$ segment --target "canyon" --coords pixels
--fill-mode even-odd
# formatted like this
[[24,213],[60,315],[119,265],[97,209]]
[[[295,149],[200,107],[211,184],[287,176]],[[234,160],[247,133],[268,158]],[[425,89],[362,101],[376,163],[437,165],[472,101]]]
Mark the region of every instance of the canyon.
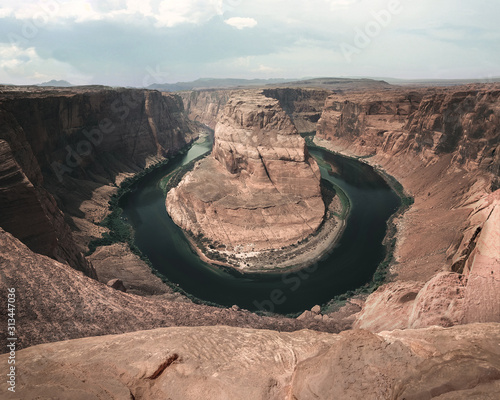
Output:
[[[500,85],[491,84],[441,88],[429,87],[402,88],[379,83],[350,87],[344,80],[342,88],[263,88],[261,92],[236,90],[196,91],[171,94],[148,90],[90,87],[59,89],[0,87],[0,285],[3,291],[14,286],[18,294],[18,398],[50,397],[57,393],[62,398],[199,398],[201,394],[214,398],[386,398],[493,399],[499,390],[500,286]],[[108,231],[100,224],[109,213],[108,203],[120,183],[149,166],[165,161],[199,136],[215,129],[216,144],[212,155],[203,161],[230,181],[231,171],[240,177],[249,166],[261,172],[253,188],[267,187],[273,174],[263,175],[264,165],[278,153],[269,152],[260,157],[237,157],[256,148],[238,134],[242,124],[263,141],[271,134],[259,124],[266,118],[296,140],[281,147],[291,149],[311,179],[316,169],[296,131],[315,132],[314,145],[354,157],[375,167],[395,185],[391,175],[415,201],[391,221],[396,239],[387,282],[369,295],[358,295],[331,309],[308,311],[298,318],[257,314],[238,309],[195,304],[153,275],[148,265],[123,242],[102,246],[87,256],[89,242]],[[265,105],[262,116],[240,109],[237,98]],[[318,202],[319,179],[303,194]],[[114,279],[122,279],[126,293],[105,284]],[[3,338],[8,320],[3,312],[0,319]],[[282,190],[296,190],[284,180]],[[0,356],[2,365],[7,365],[7,354]]]

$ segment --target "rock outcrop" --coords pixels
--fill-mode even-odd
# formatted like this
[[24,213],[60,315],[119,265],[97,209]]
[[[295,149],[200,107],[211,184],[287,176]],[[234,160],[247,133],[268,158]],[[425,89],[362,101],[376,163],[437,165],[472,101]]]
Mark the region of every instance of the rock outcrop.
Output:
[[43,186],[43,176],[22,129],[12,116],[0,110],[0,226],[14,235],[21,240],[35,252],[49,256],[59,261],[67,263],[76,269],[83,272],[89,276],[95,278],[96,273],[92,265],[83,256],[73,239],[71,231],[53,197]]
[[[53,398],[76,399],[147,399],[168,398],[173,400],[208,399],[298,399],[454,399],[495,399],[500,391],[500,324],[476,324],[463,327],[383,332],[377,335],[364,331],[348,331],[337,335],[307,331],[280,333],[271,331],[224,327],[168,328],[119,335],[89,338],[37,346],[18,352],[16,356],[18,380],[15,393],[8,393],[11,399]],[[6,366],[8,355],[2,355],[0,361]]]
[[290,117],[295,126],[300,133],[306,133],[315,132],[317,123],[321,115],[326,99],[332,92],[328,90],[318,89],[286,88],[277,88],[273,89],[264,89],[263,94],[267,96],[278,100],[281,106]]
[[360,93],[334,94],[327,99],[322,116],[317,125],[317,133],[319,138],[338,141],[350,141],[350,149],[367,154],[379,154],[405,156],[418,155],[425,166],[448,154],[452,154],[452,163],[460,166],[469,171],[478,168],[488,171],[498,176],[500,172],[500,85],[473,85],[456,88],[439,89],[433,88],[383,91]]
[[369,297],[361,313],[357,316],[356,327],[376,331],[401,328],[417,328],[432,325],[448,326],[472,322],[499,321],[500,313],[498,243],[498,192],[490,193],[498,187],[500,159],[498,155],[500,140],[500,87],[496,85],[472,85],[466,87],[439,89],[434,88],[400,90],[359,94],[332,95],[326,102],[322,117],[318,123],[318,143],[347,154],[367,156],[367,162],[385,170],[399,180],[416,201],[409,210],[395,221],[398,231],[394,265],[390,269],[397,281],[383,286]]
[[226,105],[215,130],[215,140],[212,155],[198,163],[192,172],[187,173],[179,185],[168,193],[166,203],[167,209],[174,222],[194,237],[201,236],[213,244],[221,246],[223,250],[240,254],[279,249],[295,244],[315,232],[323,220],[325,209],[320,190],[320,173],[317,164],[308,153],[304,140],[297,132],[290,119],[284,112],[277,101],[259,93],[249,91],[235,95]]
[[[273,88],[263,89],[262,92],[265,96],[277,99],[283,109],[289,116],[297,129],[301,133],[316,131],[316,124],[320,117],[325,103],[325,99],[332,93],[330,90],[309,88],[291,88],[284,87],[280,88]],[[230,98],[238,92],[238,89],[226,90],[198,90],[186,92],[179,92],[179,96],[182,98],[186,112],[191,120],[200,122],[214,130],[219,116],[223,111],[225,105]]]
[[224,110],[225,105],[232,95],[238,91],[234,90],[231,90],[198,90],[182,92],[179,92],[179,96],[181,97],[187,114],[191,120],[199,122],[214,130],[220,113]]

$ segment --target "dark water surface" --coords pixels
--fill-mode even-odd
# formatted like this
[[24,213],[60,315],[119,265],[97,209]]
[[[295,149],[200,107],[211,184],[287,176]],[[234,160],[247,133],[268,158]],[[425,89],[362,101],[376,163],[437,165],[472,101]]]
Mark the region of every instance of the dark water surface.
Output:
[[124,212],[135,232],[135,243],[149,259],[157,270],[186,291],[197,298],[227,306],[236,305],[249,310],[263,309],[284,314],[302,311],[318,304],[324,304],[335,296],[357,288],[370,281],[379,263],[384,259],[385,251],[382,243],[386,230],[386,222],[400,205],[399,197],[392,191],[382,177],[366,164],[319,149],[309,150],[312,155],[334,165],[336,173],[332,175],[321,166],[322,177],[340,186],[350,198],[351,209],[346,228],[335,249],[320,262],[302,271],[284,274],[259,274],[249,276],[222,271],[203,262],[191,249],[181,230],[175,225],[166,212],[164,195],[158,187],[159,180],[179,166],[210,150],[211,143],[195,143],[187,154],[176,156],[167,166],[155,171],[138,182],[133,192],[123,199]]

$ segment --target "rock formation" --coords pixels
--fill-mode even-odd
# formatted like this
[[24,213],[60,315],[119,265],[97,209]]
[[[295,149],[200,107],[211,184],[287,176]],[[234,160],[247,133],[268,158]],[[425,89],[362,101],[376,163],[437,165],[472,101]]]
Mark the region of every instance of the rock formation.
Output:
[[0,226],[20,239],[36,252],[47,255],[95,277],[94,267],[82,256],[90,239],[101,236],[104,229],[93,224],[101,221],[108,212],[108,200],[123,176],[135,172],[178,151],[195,137],[198,127],[188,120],[183,112],[183,104],[179,97],[153,91],[118,89],[99,87],[56,89],[32,88],[28,91],[5,86],[0,93],[0,210]]
[[444,326],[473,322],[499,321],[500,315],[500,270],[498,242],[498,197],[500,192],[490,193],[498,188],[500,161],[498,154],[500,143],[500,93],[498,85],[472,85],[464,87],[441,89],[432,88],[332,95],[326,102],[324,111],[318,125],[318,143],[347,154],[368,156],[367,162],[383,169],[398,179],[415,200],[415,204],[402,216],[395,221],[398,231],[398,240],[395,251],[396,262],[390,269],[398,281],[383,286],[369,297],[361,313],[357,316],[356,327],[376,331],[400,328],[417,328],[436,324]]
[[316,231],[323,220],[325,210],[320,189],[320,173],[316,162],[309,156],[305,143],[277,101],[256,92],[246,91],[232,97],[226,105],[215,130],[215,140],[212,155],[198,163],[167,196],[166,207],[174,222],[195,237],[200,235],[227,251],[237,253],[249,253],[283,248],[301,241]]
[[238,91],[234,90],[195,90],[193,91],[180,92],[179,95],[183,101],[184,107],[190,119],[201,123],[214,130],[217,123],[218,116],[223,110],[227,102],[232,95]]
[[91,277],[97,277],[94,268],[83,256],[73,240],[72,234],[52,195],[43,186],[43,177],[39,166],[33,154],[22,129],[12,116],[0,110],[0,226],[9,231],[29,246],[35,252],[49,256],[62,262],[66,262],[76,269],[82,271]]
[[[297,129],[301,133],[316,131],[316,124],[320,117],[326,99],[332,92],[325,89],[303,88],[298,87],[294,88],[282,87],[284,88],[267,88],[262,90],[263,94],[268,97],[277,99],[283,109],[289,116]],[[191,119],[202,123],[214,130],[217,123],[218,117],[222,112],[227,101],[239,91],[234,89],[232,90],[198,90],[186,92],[180,92],[179,95],[183,101],[185,109]]]
[[277,88],[273,89],[264,89],[263,94],[267,96],[278,100],[281,106],[290,117],[295,126],[300,133],[310,133],[316,131],[316,125],[322,113],[326,98],[331,94],[331,91],[322,89],[285,88],[284,88]]
[[[281,333],[273,331],[224,327],[166,328],[114,336],[96,337],[36,346],[17,353],[19,379],[15,393],[9,394],[12,399],[46,398],[125,399],[149,399],[168,398],[173,400],[208,399],[267,399],[271,400],[294,399],[424,399],[437,398],[445,400],[495,399],[500,391],[500,324],[475,324],[447,329],[433,327],[429,329],[386,332],[375,334],[364,331],[347,331],[337,335],[308,331]],[[8,355],[2,355],[0,361],[6,365]]]
[[[328,99],[318,126],[318,143],[349,155],[364,156],[366,161],[396,177],[416,201],[409,210],[395,220],[397,240],[390,272],[393,280],[370,295],[364,305],[358,298],[331,316],[320,315],[316,306],[300,319],[260,316],[235,307],[224,309],[194,304],[148,277],[148,267],[122,243],[100,248],[91,257],[102,282],[92,279],[95,269],[81,253],[89,239],[97,236],[105,229],[94,224],[106,216],[108,200],[121,179],[179,150],[195,136],[199,127],[186,119],[180,97],[152,91],[93,88],[50,89],[0,88],[0,227],[0,289],[16,287],[18,335],[16,398],[223,398],[316,399],[339,398],[424,399],[496,399],[500,390],[500,341],[499,154],[500,89],[495,85],[451,88],[390,89],[381,83],[379,92],[337,92]],[[317,168],[276,100],[252,93],[230,101],[222,114],[215,112],[221,119],[212,156],[205,163],[213,172],[196,178],[196,170],[188,174],[175,195],[193,207],[178,208],[181,223],[192,224],[207,211],[212,219],[224,214],[234,217],[242,199],[254,201],[253,208],[243,209],[248,220],[264,202],[278,199],[276,210],[291,204],[304,209],[310,221],[317,221],[311,205],[320,201]],[[360,329],[333,334],[349,327],[334,319],[348,311],[357,312],[350,320]],[[293,92],[279,91],[272,96],[301,107]],[[101,283],[121,279],[121,273],[126,294]],[[5,338],[8,314],[0,312],[0,337]],[[281,165],[289,165],[302,186],[298,189]],[[52,165],[56,161],[64,168],[62,183]],[[280,220],[283,211],[265,215],[261,209],[260,216]],[[255,187],[261,190],[256,199],[248,195]],[[215,178],[215,185],[203,186],[203,181]],[[9,354],[3,354],[0,363],[6,366]],[[217,198],[219,192],[234,196]],[[58,343],[51,342],[87,337]]]

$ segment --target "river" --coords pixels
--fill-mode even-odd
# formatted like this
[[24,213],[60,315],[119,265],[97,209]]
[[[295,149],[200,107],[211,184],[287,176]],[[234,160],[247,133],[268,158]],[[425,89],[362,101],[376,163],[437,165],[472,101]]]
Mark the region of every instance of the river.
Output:
[[243,275],[224,271],[205,263],[192,251],[182,231],[172,221],[165,209],[165,197],[158,185],[160,179],[178,167],[211,150],[211,142],[196,142],[187,153],[174,158],[165,166],[147,175],[134,186],[132,192],[122,198],[121,205],[127,218],[135,233],[135,243],[149,259],[155,268],[171,282],[179,286],[188,293],[202,300],[226,306],[237,305],[242,308],[254,311],[259,309],[283,314],[299,312],[310,308],[316,304],[325,304],[335,296],[362,286],[370,281],[378,265],[385,258],[385,248],[382,243],[387,230],[387,221],[400,205],[400,199],[379,174],[367,164],[320,149],[310,149],[311,154],[334,166],[335,174],[320,166],[322,177],[340,186],[350,199],[351,207],[345,230],[335,248],[319,262],[303,270],[292,273]]

